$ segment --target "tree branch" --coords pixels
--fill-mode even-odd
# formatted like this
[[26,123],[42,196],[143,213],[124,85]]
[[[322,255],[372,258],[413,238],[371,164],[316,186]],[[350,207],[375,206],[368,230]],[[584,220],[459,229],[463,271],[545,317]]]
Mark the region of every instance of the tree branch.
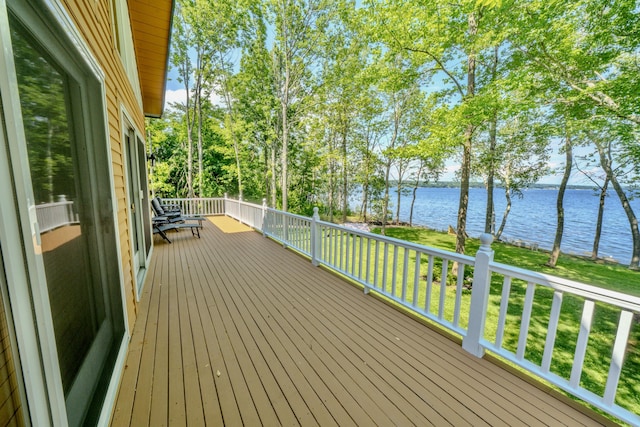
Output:
[[[601,91],[591,91],[587,89],[595,89],[595,83],[591,81],[586,81],[582,82],[587,88],[581,87],[580,82],[576,82],[571,76],[570,71],[563,67],[545,48],[542,44],[540,51],[547,61],[544,61],[537,58],[528,50],[522,47],[517,48],[522,52],[539,65],[548,71],[553,76],[562,78],[567,85],[581,94],[589,98],[599,105],[609,110],[616,116],[622,119],[631,121],[640,126],[640,115],[636,114],[626,114],[620,111],[621,109],[620,105],[608,95]],[[603,81],[607,81],[596,72],[595,72]]]
[[426,50],[403,46],[402,48],[406,50],[411,52],[422,53],[427,55],[433,59],[438,65],[441,70],[452,80],[461,96],[463,98],[465,97],[464,90],[458,81],[444,66],[441,60],[434,55],[430,52]]

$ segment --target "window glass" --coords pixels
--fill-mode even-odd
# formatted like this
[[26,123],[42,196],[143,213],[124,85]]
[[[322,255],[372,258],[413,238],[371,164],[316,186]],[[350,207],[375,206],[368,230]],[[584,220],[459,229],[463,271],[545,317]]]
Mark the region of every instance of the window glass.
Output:
[[45,52],[41,51],[25,29],[14,19],[10,19],[13,48],[28,155],[28,159],[41,239],[41,245],[63,387],[65,395],[69,392],[105,318],[104,295],[98,290],[99,276],[91,262],[97,258],[97,246],[92,237],[95,233],[86,178],[81,171],[86,170],[86,153],[79,139],[75,137],[71,101],[72,88],[68,77]]

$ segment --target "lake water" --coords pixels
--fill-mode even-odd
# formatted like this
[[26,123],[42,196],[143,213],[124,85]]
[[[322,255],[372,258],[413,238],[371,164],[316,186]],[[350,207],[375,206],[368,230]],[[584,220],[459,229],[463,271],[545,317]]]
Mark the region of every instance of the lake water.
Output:
[[[541,249],[551,249],[556,232],[556,202],[558,191],[554,189],[530,189],[523,192],[523,198],[513,197],[511,210],[502,236],[502,240],[520,240],[530,243],[537,243]],[[592,249],[600,195],[591,189],[572,189],[566,191],[564,200],[565,218],[564,232],[561,247],[562,252],[584,255],[590,255]],[[439,230],[447,230],[449,225],[456,226],[459,195],[459,188],[418,188],[414,211],[414,225],[420,225]],[[612,258],[623,264],[630,263],[632,248],[632,238],[628,219],[615,192],[610,191],[606,200],[599,251],[599,257]],[[467,232],[470,236],[477,237],[484,231],[484,221],[486,205],[486,190],[479,188],[471,188],[469,198],[469,206],[467,220]],[[499,227],[506,204],[503,189],[496,189],[494,198],[496,217],[496,228]],[[402,197],[400,216],[400,221],[408,221],[411,199],[411,195]],[[631,205],[636,215],[640,217],[640,198],[631,201]],[[395,203],[395,192],[390,199]],[[395,206],[391,210],[395,217]]]

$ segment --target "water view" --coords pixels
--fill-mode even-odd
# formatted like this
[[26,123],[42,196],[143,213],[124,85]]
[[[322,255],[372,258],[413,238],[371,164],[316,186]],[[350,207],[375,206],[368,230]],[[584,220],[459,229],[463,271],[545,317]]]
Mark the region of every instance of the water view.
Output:
[[[541,249],[551,249],[556,231],[556,207],[557,189],[530,189],[523,192],[524,198],[512,197],[512,207],[501,239],[509,241],[520,240],[529,243],[537,243]],[[581,255],[590,255],[593,245],[599,200],[599,195],[593,189],[572,189],[566,191],[564,200],[565,216],[565,225],[561,248],[563,252]],[[418,188],[414,211],[414,225],[419,225],[438,230],[447,230],[449,225],[456,226],[459,192],[459,188]],[[605,208],[599,252],[599,257],[612,258],[621,263],[628,264],[631,258],[632,238],[628,221],[617,195],[610,191],[605,203]],[[486,205],[486,191],[481,188],[470,188],[467,233],[473,237],[479,236],[484,230],[484,220]],[[500,224],[506,203],[502,189],[497,189],[495,193],[496,229]],[[401,197],[400,221],[408,221],[411,199],[411,195]],[[635,199],[630,202],[635,214],[640,215],[640,199]],[[390,199],[395,202],[395,192]],[[390,210],[395,216],[395,206]]]

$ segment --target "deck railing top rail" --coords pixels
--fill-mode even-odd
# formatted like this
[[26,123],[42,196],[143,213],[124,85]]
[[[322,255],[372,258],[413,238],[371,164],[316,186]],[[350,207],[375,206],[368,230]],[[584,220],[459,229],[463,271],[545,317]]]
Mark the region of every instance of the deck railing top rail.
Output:
[[42,233],[53,230],[63,226],[79,223],[78,215],[74,209],[74,202],[62,198],[62,200],[55,202],[37,205],[35,209],[41,234]]
[[491,262],[490,267],[491,271],[498,274],[506,275],[529,282],[533,282],[546,287],[596,301],[609,304],[632,311],[640,311],[640,297],[635,296],[563,278],[533,271],[497,262]]
[[342,226],[338,224],[322,221],[316,221],[320,226],[330,228],[337,228],[345,230],[352,234],[368,238],[374,238],[381,243],[386,243],[390,245],[398,245],[407,249],[429,254],[440,257],[446,257],[450,260],[470,265],[472,265],[474,261],[474,257],[427,246],[383,235],[373,233],[348,227]]

